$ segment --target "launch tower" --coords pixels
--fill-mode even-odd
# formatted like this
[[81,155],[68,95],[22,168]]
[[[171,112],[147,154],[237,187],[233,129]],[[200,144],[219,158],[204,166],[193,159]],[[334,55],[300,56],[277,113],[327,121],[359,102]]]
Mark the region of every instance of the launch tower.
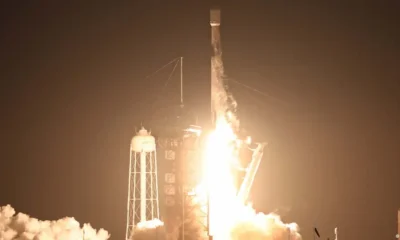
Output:
[[143,127],[132,139],[130,149],[129,179],[128,186],[127,217],[126,240],[130,240],[132,238],[134,227],[140,222],[151,220],[156,218],[159,219],[159,207],[158,192],[157,171],[156,148],[155,138],[145,129]]

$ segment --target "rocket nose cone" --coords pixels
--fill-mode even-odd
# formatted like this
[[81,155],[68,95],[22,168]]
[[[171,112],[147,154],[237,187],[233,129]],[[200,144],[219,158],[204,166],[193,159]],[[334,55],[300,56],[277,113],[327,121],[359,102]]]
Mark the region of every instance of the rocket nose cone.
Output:
[[220,24],[220,10],[215,8],[210,10],[210,25],[213,26],[219,26]]

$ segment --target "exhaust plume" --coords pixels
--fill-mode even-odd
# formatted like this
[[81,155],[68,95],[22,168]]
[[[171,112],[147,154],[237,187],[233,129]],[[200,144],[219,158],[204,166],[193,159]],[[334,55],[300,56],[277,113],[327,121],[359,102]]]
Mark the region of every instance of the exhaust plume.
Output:
[[154,219],[149,221],[143,222],[139,222],[135,228],[134,230],[133,237],[136,240],[146,240],[165,239],[166,237],[165,229],[164,227],[164,223],[162,222],[158,219]]
[[237,161],[238,156],[233,153],[229,143],[237,139],[236,134],[239,129],[239,121],[235,113],[237,105],[235,99],[228,91],[224,81],[225,77],[221,50],[219,40],[219,32],[218,28],[212,28],[212,46],[214,50],[214,55],[211,60],[212,66],[211,74],[212,88],[212,106],[215,116],[215,127],[213,135],[209,142],[205,161],[210,164],[206,163],[205,176],[206,182],[209,182],[208,190],[212,203],[209,214],[211,223],[210,228],[213,229],[211,233],[215,240],[246,240],[250,239],[254,240],[258,239],[267,240],[300,240],[301,238],[297,224],[294,223],[288,224],[283,223],[278,215],[271,213],[269,214],[257,213],[251,206],[246,204],[238,198],[233,182],[233,175],[229,171],[230,165]]
[[3,240],[68,240],[72,239],[95,240],[107,240],[110,236],[106,230],[102,229],[98,231],[92,228],[90,224],[84,224],[82,228],[81,228],[79,223],[73,218],[67,217],[54,221],[42,221],[31,217],[23,213],[16,214],[15,210],[9,205],[0,207],[0,239]]
[[275,214],[271,213],[269,214],[257,213],[252,209],[248,205],[247,207],[248,215],[239,220],[233,227],[231,231],[231,240],[245,240],[249,239],[256,240],[301,240],[301,236],[298,232],[299,228],[298,228],[297,224],[293,223],[287,224],[283,223],[279,216]]

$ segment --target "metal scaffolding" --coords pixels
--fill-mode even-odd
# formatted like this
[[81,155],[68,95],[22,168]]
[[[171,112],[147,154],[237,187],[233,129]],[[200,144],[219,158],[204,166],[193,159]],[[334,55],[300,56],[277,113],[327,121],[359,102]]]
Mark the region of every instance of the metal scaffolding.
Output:
[[127,217],[126,236],[126,240],[132,239],[135,226],[140,222],[144,222],[150,220],[159,219],[159,210],[157,166],[155,139],[143,127],[132,140],[130,150],[129,178],[128,185]]

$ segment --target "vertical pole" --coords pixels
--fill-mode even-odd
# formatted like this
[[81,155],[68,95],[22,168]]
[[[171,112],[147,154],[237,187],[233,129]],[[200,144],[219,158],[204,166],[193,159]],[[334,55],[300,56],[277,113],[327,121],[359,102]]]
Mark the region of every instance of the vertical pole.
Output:
[[[186,139],[182,138],[182,142],[180,150],[180,158],[179,158],[181,162],[180,171],[181,185],[180,183],[181,201],[182,212],[181,219],[182,217],[181,226],[181,233],[182,235],[181,239],[184,240],[185,238],[185,193],[184,189],[186,177],[185,172],[186,174],[185,170],[187,171],[186,166],[187,168],[186,161],[189,160],[185,158],[187,158],[187,149],[183,146],[185,146],[185,140]],[[185,166],[183,162],[183,161],[185,161]]]
[[[132,220],[132,225],[134,225],[134,221],[135,217],[134,215],[130,216],[131,209],[129,209],[133,206],[129,206],[131,205],[131,186],[132,168],[132,146],[130,146],[130,158],[129,162],[128,187],[127,207],[127,220],[126,225],[127,223],[126,232],[126,240],[128,240],[130,237],[130,224]],[[132,219],[129,218],[131,217]],[[132,207],[134,208],[134,206]],[[133,200],[134,202],[134,199]]]
[[183,57],[181,57],[180,60],[180,96],[181,106],[183,106]]
[[155,181],[156,190],[155,188],[156,197],[156,218],[159,219],[160,219],[160,209],[159,200],[158,179],[157,156],[157,151],[155,148],[154,155],[155,171],[155,177],[156,175]]
[[400,208],[398,211],[398,231],[397,236],[399,240],[400,238]]
[[143,149],[140,155],[140,164],[141,172],[140,176],[141,176],[140,182],[141,192],[141,204],[140,215],[141,221],[146,221],[146,202],[147,198],[146,193],[146,152],[144,152]]
[[185,206],[185,194],[183,184],[182,185],[182,240],[186,239],[185,238],[185,211],[184,212]]
[[213,234],[212,223],[210,213],[212,212],[211,210],[212,208],[210,204],[211,203],[210,198],[211,200],[210,193],[208,193],[208,208],[207,212],[208,220],[207,226],[208,224],[208,234],[209,240],[213,240]]
[[210,98],[211,96],[210,100],[211,100],[210,104],[211,120],[211,124],[213,127],[215,119],[214,105],[213,107],[214,98],[213,93],[214,95],[213,78],[213,57],[211,57],[211,84],[210,91],[211,93]]
[[[137,214],[136,212],[140,203],[140,199],[136,196],[139,194],[140,186],[136,186],[136,182],[140,176],[140,170],[136,168],[138,168],[140,164],[140,154],[136,152],[132,151],[131,153],[133,158],[133,188],[131,184],[131,186],[133,189],[133,194],[131,199],[132,203],[130,212],[132,215],[131,217],[133,218],[132,223],[130,226],[130,233],[128,237],[128,239],[132,239],[134,234],[135,224],[140,221],[140,217],[138,212]],[[134,221],[137,219],[137,222]]]
[[156,176],[154,176],[153,161],[153,152],[149,152],[151,153],[146,154],[147,159],[148,157],[147,161],[149,161],[149,165],[150,169],[147,171],[149,171],[148,175],[150,178],[150,199],[149,204],[151,204],[151,208],[150,219],[154,219],[155,218],[154,209],[154,203],[155,205],[154,198],[154,192],[153,183],[154,179],[152,179]]

